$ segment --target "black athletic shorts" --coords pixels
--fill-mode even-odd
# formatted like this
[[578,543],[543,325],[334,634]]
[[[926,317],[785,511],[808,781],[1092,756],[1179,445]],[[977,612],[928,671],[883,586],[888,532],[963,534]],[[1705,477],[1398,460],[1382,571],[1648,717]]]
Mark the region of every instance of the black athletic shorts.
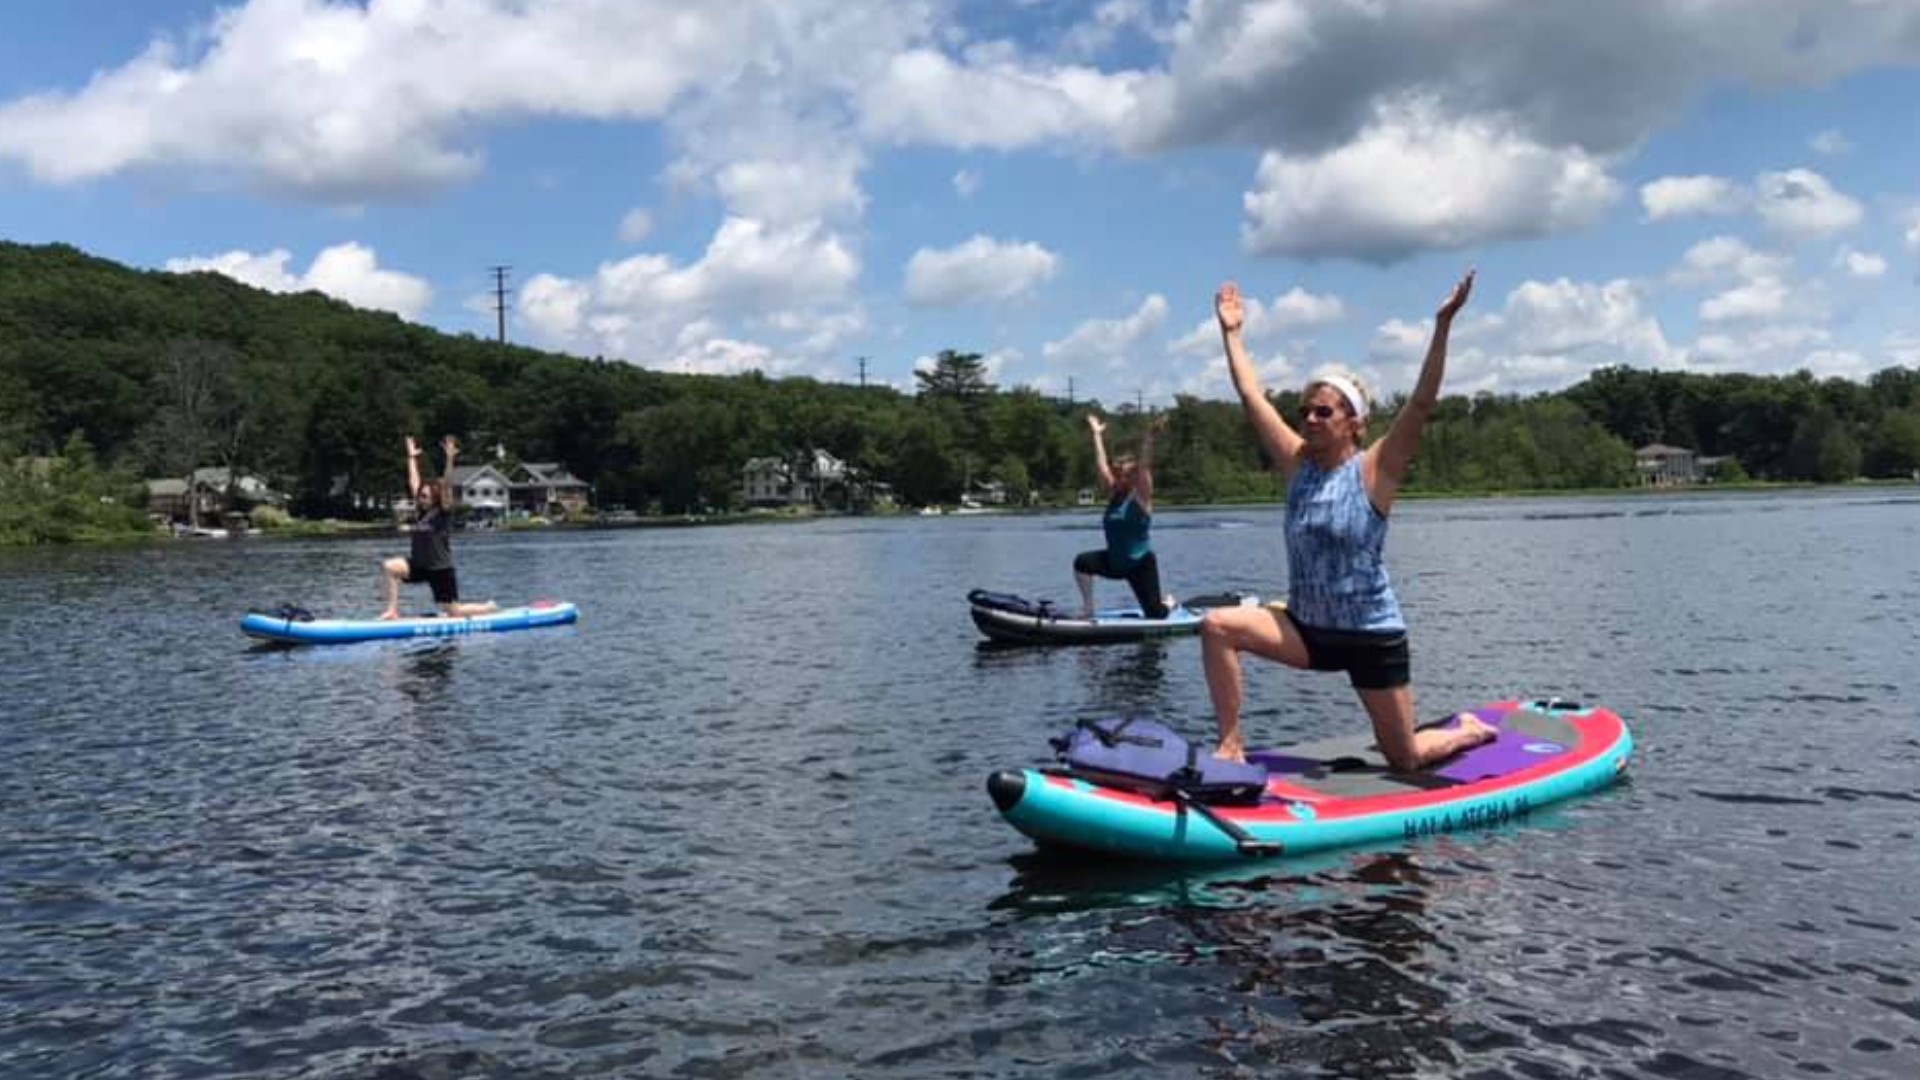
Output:
[[457,576],[452,566],[436,570],[417,570],[409,561],[409,573],[404,582],[409,584],[428,583],[430,587],[434,601],[438,604],[458,603]]
[[1081,553],[1074,559],[1073,568],[1076,572],[1105,578],[1127,580],[1146,618],[1158,619],[1166,617],[1168,611],[1163,602],[1155,554],[1150,551],[1130,568],[1123,571],[1115,568],[1109,552],[1104,548]]
[[1310,669],[1320,671],[1346,671],[1355,689],[1394,689],[1410,684],[1410,652],[1406,633],[1402,631],[1372,632],[1331,629],[1308,626],[1295,621],[1290,612],[1281,611],[1299,634],[1307,649]]

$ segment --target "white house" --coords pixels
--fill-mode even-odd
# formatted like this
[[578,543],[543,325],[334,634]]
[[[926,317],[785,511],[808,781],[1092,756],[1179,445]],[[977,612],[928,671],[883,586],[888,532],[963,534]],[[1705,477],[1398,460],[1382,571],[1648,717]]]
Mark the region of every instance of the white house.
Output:
[[456,466],[450,478],[458,504],[470,511],[488,515],[504,514],[510,506],[513,484],[509,478],[491,464],[474,466]]
[[1700,479],[1699,464],[1694,450],[1654,443],[1635,450],[1635,466],[1642,483],[1651,486],[1670,486],[1695,483]]
[[777,457],[758,457],[747,460],[743,468],[743,504],[752,507],[776,507],[807,503],[809,499],[805,487],[796,482],[792,467],[785,459]]

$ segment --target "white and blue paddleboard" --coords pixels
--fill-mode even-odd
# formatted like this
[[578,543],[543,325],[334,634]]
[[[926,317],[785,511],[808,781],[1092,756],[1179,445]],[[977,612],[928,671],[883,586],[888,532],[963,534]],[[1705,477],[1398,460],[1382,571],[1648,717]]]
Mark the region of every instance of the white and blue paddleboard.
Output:
[[487,614],[460,617],[410,616],[391,620],[369,619],[324,619],[287,609],[272,612],[250,611],[241,619],[241,629],[248,636],[284,645],[342,644],[380,640],[427,638],[503,632],[557,626],[576,622],[580,614],[572,602],[538,601],[528,605],[501,609]]

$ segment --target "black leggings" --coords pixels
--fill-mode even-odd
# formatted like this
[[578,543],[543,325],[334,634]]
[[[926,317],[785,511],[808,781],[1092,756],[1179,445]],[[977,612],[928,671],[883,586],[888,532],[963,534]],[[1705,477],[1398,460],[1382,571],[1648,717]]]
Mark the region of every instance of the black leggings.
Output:
[[1164,605],[1157,565],[1156,554],[1149,552],[1129,569],[1123,571],[1115,569],[1107,549],[1099,549],[1082,553],[1074,559],[1073,568],[1075,572],[1112,579],[1123,579],[1128,582],[1145,616],[1154,619],[1166,618],[1169,609]]

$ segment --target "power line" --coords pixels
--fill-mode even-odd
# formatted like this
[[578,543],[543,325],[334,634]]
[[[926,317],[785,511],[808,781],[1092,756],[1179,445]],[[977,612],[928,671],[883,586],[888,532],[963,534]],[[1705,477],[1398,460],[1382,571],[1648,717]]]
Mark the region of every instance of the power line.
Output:
[[506,265],[496,265],[489,268],[494,278],[495,307],[497,331],[497,340],[504,345],[506,341],[506,278],[510,267]]

